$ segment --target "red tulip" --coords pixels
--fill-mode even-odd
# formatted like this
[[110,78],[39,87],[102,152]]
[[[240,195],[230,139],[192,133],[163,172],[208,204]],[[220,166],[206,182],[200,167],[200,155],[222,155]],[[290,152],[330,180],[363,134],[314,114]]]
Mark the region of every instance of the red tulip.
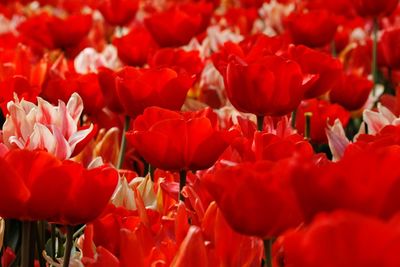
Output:
[[318,267],[322,266],[327,267],[352,267],[356,266],[371,267],[379,266],[386,267],[393,267],[400,266],[400,258],[398,254],[400,247],[400,230],[398,226],[399,219],[397,217],[388,223],[372,218],[353,213],[340,211],[334,213],[321,215],[316,218],[310,226],[298,231],[292,231],[284,235],[280,248],[281,252],[277,260],[286,264],[283,266],[310,267]]
[[152,67],[167,67],[171,68],[175,70],[179,73],[182,72],[186,72],[189,76],[194,77],[199,77],[203,69],[204,65],[201,59],[198,51],[186,51],[182,49],[164,48],[154,53],[149,60],[149,65]]
[[350,145],[341,160],[337,163],[316,167],[310,162],[298,162],[298,167],[295,167],[296,177],[293,181],[295,191],[306,218],[309,220],[318,213],[340,209],[344,209],[382,218],[387,219],[400,211],[400,207],[398,198],[400,190],[399,170],[392,167],[399,159],[400,146],[396,145],[381,147],[367,147],[363,149],[358,146]]
[[302,87],[302,73],[300,67],[296,62],[284,59],[278,56],[273,55],[259,58],[258,60],[248,62],[244,59],[234,56],[230,58],[224,78],[227,95],[234,107],[240,111],[252,113],[261,116],[268,115],[277,116],[284,115],[292,111],[297,107],[304,95],[304,90]]
[[350,0],[352,3],[357,12],[360,16],[369,17],[373,17],[390,15],[395,9],[397,6],[399,2],[398,0],[387,0],[383,1],[369,0]]
[[[126,113],[130,116],[134,117],[142,113],[146,107],[153,106],[157,106],[174,110],[180,110],[186,98],[186,95],[192,84],[193,80],[186,75],[179,74],[173,70],[168,68],[137,69],[132,67],[126,67],[117,73],[116,85],[116,89],[119,100]],[[103,87],[103,91],[108,89]]]
[[126,65],[140,66],[144,65],[147,61],[150,53],[157,49],[158,46],[153,38],[147,29],[142,25],[134,25],[128,34],[119,38],[114,39],[113,43],[116,47],[118,51],[118,56]]
[[305,128],[305,113],[309,112],[312,113],[311,120],[310,131],[311,129],[310,136],[311,140],[318,143],[322,143],[327,141],[327,138],[325,134],[325,129],[328,124],[332,126],[336,119],[339,119],[345,128],[350,118],[350,113],[340,106],[336,104],[331,104],[327,101],[314,99],[310,99],[302,102],[298,108],[296,116],[296,129],[300,132],[298,133],[304,134]]
[[235,131],[218,130],[216,114],[211,109],[207,109],[197,112],[190,112],[180,113],[156,107],[150,107],[145,110],[143,115],[138,116],[134,123],[133,131],[127,133],[127,138],[143,157],[148,162],[155,167],[167,170],[199,170],[211,167],[222,153],[227,147],[232,139],[236,135]]
[[350,111],[356,110],[362,108],[368,98],[373,87],[373,82],[364,77],[353,74],[348,74],[350,75],[345,75],[340,79],[338,84],[330,91],[329,95],[331,103],[337,103],[344,107]]
[[76,14],[78,15],[71,15],[64,19],[56,17],[52,17],[48,24],[49,30],[54,42],[55,46],[59,48],[65,48],[72,47],[78,45],[89,32],[92,26],[92,16],[90,15]]
[[211,17],[212,9],[212,5],[203,2],[201,3],[192,3],[177,5],[170,9],[163,12],[156,13],[145,19],[145,24],[159,45],[163,47],[173,47],[187,44],[192,38],[204,31],[208,24]]
[[70,161],[61,161],[47,152],[22,150],[13,149],[0,160],[0,169],[3,174],[0,198],[0,215],[5,218],[12,218],[22,220],[46,220],[57,223],[72,225],[86,223],[96,218],[103,211],[116,187],[118,179],[118,173],[113,169],[105,166],[87,170],[77,163]]
[[330,43],[333,39],[338,25],[333,14],[325,10],[312,10],[307,13],[297,13],[295,12],[291,13],[287,19],[287,28],[295,44],[303,44],[312,47],[319,47],[324,46]]
[[305,98],[312,98],[320,96],[329,91],[337,84],[342,72],[342,65],[339,60],[327,54],[307,47],[302,45],[297,46],[291,46],[289,49],[289,57],[300,65],[303,74],[308,75],[312,78],[304,85],[306,87]]
[[110,25],[117,26],[123,26],[129,23],[134,18],[139,7],[139,0],[101,0],[98,6],[99,11],[101,12],[104,18]]
[[202,181],[205,183],[210,193],[215,199],[222,213],[227,221],[233,229],[240,233],[248,235],[254,235],[265,239],[275,237],[279,235],[284,231],[292,227],[297,227],[302,221],[302,215],[290,185],[289,175],[290,167],[290,160],[283,160],[278,162],[260,161],[253,163],[243,163],[233,167],[218,170],[216,173],[205,176]]
[[383,33],[379,43],[382,49],[385,62],[386,65],[391,68],[396,70],[400,69],[400,50],[398,46],[400,39],[400,28],[394,28],[396,29],[385,30]]

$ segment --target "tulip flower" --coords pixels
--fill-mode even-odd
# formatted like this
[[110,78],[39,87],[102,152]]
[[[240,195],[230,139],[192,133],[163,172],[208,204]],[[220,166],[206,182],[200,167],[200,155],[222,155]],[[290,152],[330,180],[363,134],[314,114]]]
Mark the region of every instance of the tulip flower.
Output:
[[380,2],[379,2],[372,0],[350,0],[359,15],[365,17],[373,17],[390,15],[395,9],[397,6],[399,2],[398,0],[388,0]]
[[400,40],[400,28],[396,28],[392,29],[389,29],[384,31],[380,40],[379,43],[382,49],[384,58],[385,60],[385,64],[389,67],[393,69],[400,69],[400,51],[397,46]]
[[19,100],[9,102],[7,106],[9,113],[3,126],[3,143],[10,149],[17,147],[21,149],[27,149],[31,150],[40,149],[45,149],[50,153],[61,159],[68,159],[73,155],[79,153],[83,146],[92,138],[95,133],[93,125],[85,129],[78,129],[77,125],[83,109],[83,104],[82,100],[78,94],[74,93],[66,104],[60,100],[57,108],[38,96],[38,104],[37,106],[30,102],[24,100],[18,101]]
[[344,267],[359,266],[371,267],[375,266],[390,267],[400,266],[400,258],[398,254],[398,250],[400,246],[400,230],[398,226],[399,221],[398,217],[388,222],[384,222],[377,219],[349,212],[338,211],[331,214],[324,214],[316,217],[311,225],[302,229],[285,234],[278,249],[277,261],[284,262],[285,266],[308,267],[335,267],[340,266]]
[[302,102],[299,107],[297,111],[296,118],[296,128],[300,134],[305,134],[305,113],[311,113],[310,126],[310,136],[311,140],[318,143],[322,143],[327,141],[325,133],[325,129],[329,123],[329,125],[333,125],[334,121],[338,118],[345,127],[349,121],[350,117],[350,113],[340,106],[336,104],[331,104],[323,100],[311,99]]
[[332,89],[329,94],[330,101],[333,103],[337,103],[344,107],[350,111],[356,110],[362,108],[366,102],[372,90],[373,86],[373,82],[364,77],[351,74],[348,75],[343,75],[337,84]]
[[310,76],[310,79],[303,85],[306,87],[305,98],[309,99],[310,98],[318,97],[334,88],[342,74],[342,65],[339,60],[334,58],[328,54],[312,49],[302,45],[297,46],[291,46],[289,49],[289,58],[297,62],[300,66],[304,75]]
[[158,46],[148,30],[142,25],[135,25],[130,29],[129,33],[121,37],[113,39],[113,43],[118,51],[118,56],[125,64],[133,66],[142,66],[147,62],[149,54],[158,48]]
[[106,69],[102,69],[99,73],[99,77],[100,85],[105,97],[105,101],[108,102],[108,106],[118,113],[122,108],[126,114],[133,117],[143,113],[144,109],[150,106],[158,106],[174,110],[180,110],[186,98],[186,95],[192,84],[193,80],[185,74],[180,74],[169,68],[162,68],[140,69],[129,67],[124,67],[120,72],[114,73]]
[[211,167],[226,148],[236,133],[236,131],[218,130],[216,114],[211,109],[207,109],[197,112],[185,112],[181,113],[156,107],[146,108],[143,115],[138,116],[134,123],[133,130],[127,133],[127,138],[143,157],[148,162],[152,165],[161,169],[174,171],[179,170],[201,170]]
[[163,49],[159,49],[149,60],[149,65],[152,67],[168,67],[173,69],[178,72],[184,72],[188,73],[192,77],[198,77],[203,70],[204,66],[202,61],[199,56],[199,51],[186,51],[182,49],[165,48]]
[[71,15],[64,19],[56,17],[52,17],[48,25],[51,36],[56,47],[61,48],[66,48],[75,46],[86,37],[90,30],[92,26],[92,16],[90,15],[76,14],[78,15]]
[[320,9],[322,10],[312,10],[306,13],[300,13],[292,12],[287,19],[287,29],[295,44],[301,44],[306,45],[312,47],[321,47],[326,45],[330,43],[333,39],[336,32],[338,26],[335,18],[333,14],[326,10]]
[[[45,151],[32,151],[15,149],[6,154],[4,158],[0,158],[0,169],[3,174],[0,198],[0,215],[5,218],[10,218],[22,220],[46,220],[55,223],[73,225],[86,223],[95,219],[103,210],[109,201],[118,181],[118,176],[115,170],[107,166],[103,166],[88,170],[84,169],[80,164],[69,161],[61,161]],[[46,188],[50,183],[53,188]]]
[[101,0],[98,4],[98,8],[101,13],[106,21],[111,25],[116,26],[123,26],[129,23],[134,18],[139,7],[139,0]]
[[296,173],[292,182],[299,203],[308,222],[318,213],[340,209],[348,210],[368,215],[387,219],[400,211],[400,207],[398,199],[400,188],[400,183],[398,170],[390,167],[398,161],[400,148],[398,145],[383,144],[387,143],[387,138],[383,138],[381,145],[375,145],[351,144],[347,147],[343,157],[337,163],[318,166],[309,161],[300,161],[296,163],[297,167],[293,167]]
[[284,231],[292,227],[297,227],[303,220],[302,214],[294,193],[290,184],[290,160],[282,160],[275,163],[270,161],[260,161],[253,163],[242,163],[235,166],[217,170],[216,173],[207,175],[202,180],[207,187],[210,193],[214,198],[224,217],[232,228],[238,232],[247,235],[251,235],[260,237],[264,239],[270,239],[279,235]]
[[173,47],[187,44],[192,38],[204,31],[208,24],[211,17],[212,5],[204,2],[200,2],[198,3],[191,3],[176,5],[166,11],[153,14],[144,21],[146,26],[159,45],[163,47]]
[[253,61],[246,61],[246,59],[235,56],[231,56],[226,69],[226,74],[223,73],[227,95],[233,106],[240,111],[251,113],[261,116],[269,115],[274,116],[282,116],[292,111],[297,107],[304,95],[304,89],[301,84],[303,78],[300,66],[295,62],[275,55],[261,57]]

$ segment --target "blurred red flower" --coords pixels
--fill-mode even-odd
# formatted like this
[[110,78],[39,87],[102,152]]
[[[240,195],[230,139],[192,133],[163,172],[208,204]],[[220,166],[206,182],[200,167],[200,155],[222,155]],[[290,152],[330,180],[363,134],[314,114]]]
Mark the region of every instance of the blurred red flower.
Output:
[[296,163],[297,167],[294,167],[296,174],[293,184],[300,205],[304,213],[305,218],[309,221],[318,213],[332,211],[340,209],[350,210],[356,212],[385,219],[389,218],[400,211],[399,198],[400,187],[399,170],[391,167],[399,161],[400,149],[399,145],[376,146],[361,148],[364,146],[354,145],[350,145],[346,150],[344,155],[340,161],[336,163],[317,166],[308,161],[300,161]]
[[326,45],[330,43],[333,39],[337,29],[337,23],[334,15],[328,11],[322,9],[320,10],[310,10],[309,12],[305,13],[292,12],[288,17],[286,22],[287,24],[287,29],[295,44],[301,44],[306,45],[312,47],[321,47]]
[[116,47],[118,51],[118,56],[126,65],[140,66],[144,65],[147,61],[150,53],[151,53],[159,47],[147,29],[142,25],[134,25],[128,34],[113,40],[113,43]]
[[298,231],[292,231],[283,236],[277,249],[281,251],[277,256],[277,262],[284,262],[284,266],[309,267],[335,267],[339,266],[344,267],[351,267],[355,266],[372,267],[376,266],[389,267],[400,266],[400,259],[398,252],[400,245],[400,230],[398,226],[399,221],[398,217],[389,222],[385,222],[372,218],[349,212],[338,211],[331,214],[324,214],[317,217],[310,226]]
[[307,47],[302,45],[294,46],[289,47],[289,58],[297,62],[300,66],[304,75],[310,76],[310,79],[303,85],[306,87],[305,98],[312,98],[320,96],[329,91],[337,84],[342,72],[342,65],[339,60],[334,58],[330,55]]
[[92,26],[92,15],[80,14],[69,15],[69,16],[65,18],[61,18],[54,16],[49,20],[48,24],[49,32],[53,40],[54,44],[57,48],[67,48],[72,47],[78,45],[89,32]]
[[254,235],[266,239],[278,236],[284,231],[292,227],[297,227],[303,220],[301,211],[297,203],[294,192],[291,188],[289,176],[290,174],[290,160],[282,160],[277,162],[265,161],[258,161],[254,163],[242,163],[236,166],[218,170],[214,173],[206,175],[202,180],[217,203],[222,213],[227,221],[233,229],[240,233],[248,235]]
[[4,158],[0,158],[0,169],[3,174],[0,198],[0,215],[5,218],[11,218],[23,220],[47,220],[55,223],[75,225],[89,222],[99,216],[109,201],[118,181],[118,175],[115,169],[105,166],[88,170],[84,169],[82,165],[71,161],[61,161],[45,151],[31,151],[14,149],[7,153]]
[[201,59],[198,51],[186,51],[180,48],[164,48],[156,51],[149,59],[149,65],[152,67],[168,67],[173,69],[178,73],[182,72],[186,72],[190,77],[199,77],[202,71],[203,71],[204,65]]
[[336,104],[331,104],[325,100],[311,99],[303,101],[299,106],[296,115],[296,128],[300,134],[304,134],[305,128],[305,113],[312,113],[311,119],[310,132],[310,137],[312,141],[318,143],[322,143],[327,142],[327,138],[325,133],[325,129],[328,125],[332,125],[336,119],[339,119],[344,127],[346,127],[350,119],[350,113],[340,106]]
[[369,80],[365,77],[354,74],[343,74],[339,81],[329,93],[329,98],[332,103],[338,103],[349,111],[353,111],[362,108],[368,98],[373,87],[373,82]]
[[146,26],[160,46],[165,47],[173,47],[187,44],[191,39],[206,29],[210,20],[213,9],[212,4],[203,2],[197,3],[190,3],[178,5],[175,5],[171,8],[165,11],[153,14],[144,21]]
[[385,64],[389,67],[396,70],[400,69],[400,50],[398,46],[400,39],[400,26],[399,28],[389,29],[385,30],[382,35],[381,40],[380,38],[379,44],[382,50]]
[[101,0],[98,4],[98,8],[103,16],[107,23],[114,26],[123,26],[129,23],[134,18],[139,7],[139,0]]
[[398,0],[387,0],[383,1],[369,0],[350,0],[352,3],[357,12],[360,16],[369,17],[373,17],[390,15],[395,9],[397,6],[399,2]]

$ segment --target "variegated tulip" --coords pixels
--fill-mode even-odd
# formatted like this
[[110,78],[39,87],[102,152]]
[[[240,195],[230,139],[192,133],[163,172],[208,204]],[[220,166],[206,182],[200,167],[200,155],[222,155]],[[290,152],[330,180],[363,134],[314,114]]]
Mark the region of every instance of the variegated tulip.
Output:
[[94,126],[91,124],[88,128],[80,130],[77,125],[83,109],[83,102],[81,98],[77,93],[73,93],[67,104],[59,100],[58,106],[54,106],[38,96],[38,105],[24,100],[19,101],[17,98],[6,105],[9,113],[3,126],[3,141],[5,146],[9,149],[16,148],[33,150],[38,149],[44,149],[61,160],[70,158],[73,154],[79,152],[74,150],[78,144],[88,139],[94,131]]

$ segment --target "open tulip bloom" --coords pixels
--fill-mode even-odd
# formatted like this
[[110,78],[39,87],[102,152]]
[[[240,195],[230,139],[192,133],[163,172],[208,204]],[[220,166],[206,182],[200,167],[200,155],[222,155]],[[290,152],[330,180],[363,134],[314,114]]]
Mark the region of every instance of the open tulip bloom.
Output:
[[251,267],[400,267],[400,257],[400,125],[400,4],[399,0],[131,0],[66,0],[4,1],[0,6],[0,266],[5,267],[133,267],[161,266],[184,267],[242,266]]

